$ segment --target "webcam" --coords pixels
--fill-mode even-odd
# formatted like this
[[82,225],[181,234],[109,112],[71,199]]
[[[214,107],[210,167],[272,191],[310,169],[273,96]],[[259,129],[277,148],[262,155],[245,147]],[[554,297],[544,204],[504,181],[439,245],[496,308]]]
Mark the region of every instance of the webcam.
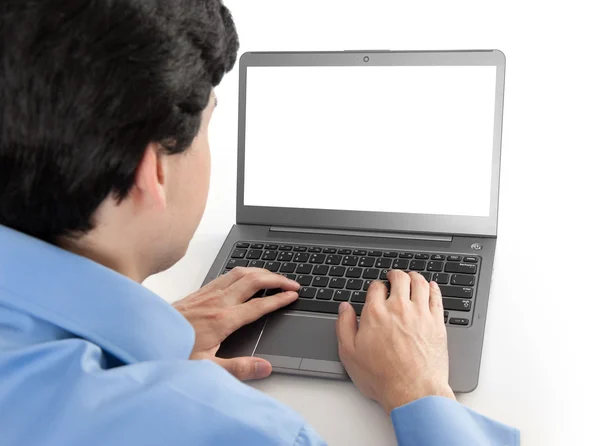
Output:
[[363,59],[363,60],[365,63],[369,62],[370,58],[367,56],[366,55]]

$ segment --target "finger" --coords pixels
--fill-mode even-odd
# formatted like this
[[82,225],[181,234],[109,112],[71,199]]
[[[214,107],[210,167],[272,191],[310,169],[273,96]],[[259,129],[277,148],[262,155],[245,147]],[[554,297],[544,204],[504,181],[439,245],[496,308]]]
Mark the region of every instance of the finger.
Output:
[[233,326],[233,332],[241,327],[257,320],[263,316],[286,306],[295,301],[298,297],[298,292],[288,291],[270,296],[254,299],[245,303],[231,307],[227,310],[231,313],[231,322]]
[[346,358],[354,352],[355,339],[358,329],[358,325],[355,310],[348,302],[342,302],[339,307],[338,310],[339,315],[336,324],[336,330],[338,341],[338,347],[340,358]]
[[371,306],[385,303],[387,297],[388,289],[382,281],[376,280],[371,283],[368,289],[367,294],[365,306]]
[[258,291],[264,289],[275,289],[279,288],[285,291],[299,291],[300,285],[296,282],[288,279],[281,275],[266,271],[257,271],[247,274],[223,291],[227,297],[231,296],[235,303],[241,303],[246,301]]
[[261,272],[265,273],[267,270],[258,268],[236,267],[229,271],[225,274],[220,276],[203,287],[195,294],[202,295],[209,291],[216,290],[221,290],[226,288],[230,286],[248,274],[255,272]]
[[390,297],[392,301],[400,299],[400,300],[409,301],[410,297],[410,288],[411,280],[410,276],[403,271],[399,270],[392,270],[388,272],[388,278],[391,284]]
[[221,366],[238,379],[243,381],[255,379],[260,379],[268,377],[272,371],[272,366],[268,361],[261,358],[251,357],[242,357],[227,359],[216,357],[212,360]]
[[410,297],[411,301],[416,304],[419,308],[423,309],[427,309],[429,305],[429,301],[430,289],[429,285],[424,276],[419,273],[415,272],[410,272],[409,275],[411,280],[410,283],[410,290],[411,288]]
[[444,310],[443,307],[443,301],[441,291],[437,283],[432,281],[429,286],[429,307],[433,316],[443,321]]

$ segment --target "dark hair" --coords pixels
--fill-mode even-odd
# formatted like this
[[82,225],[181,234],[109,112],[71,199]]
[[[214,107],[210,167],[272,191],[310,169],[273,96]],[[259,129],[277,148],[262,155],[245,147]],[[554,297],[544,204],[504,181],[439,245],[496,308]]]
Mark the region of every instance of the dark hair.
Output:
[[208,104],[211,91],[234,66],[239,45],[234,23],[228,9],[218,0],[7,0],[0,5],[0,224],[54,243],[59,236],[82,234],[93,229],[93,213],[111,193],[120,200],[125,198],[133,185],[136,169],[149,142],[160,143],[171,154],[183,152],[189,147],[200,126],[201,114]]

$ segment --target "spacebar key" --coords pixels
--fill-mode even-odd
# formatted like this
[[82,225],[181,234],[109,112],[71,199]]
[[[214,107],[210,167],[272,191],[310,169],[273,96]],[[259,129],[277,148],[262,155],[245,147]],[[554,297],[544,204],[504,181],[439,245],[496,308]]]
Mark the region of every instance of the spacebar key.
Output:
[[[309,300],[305,300],[299,299],[287,306],[283,310],[296,310],[327,313],[337,314],[340,303],[338,302],[327,301]],[[363,305],[361,304],[352,304],[357,314],[360,315]]]
[[443,306],[445,310],[463,311],[468,312],[471,308],[471,300],[462,300],[458,299],[444,298],[443,301]]

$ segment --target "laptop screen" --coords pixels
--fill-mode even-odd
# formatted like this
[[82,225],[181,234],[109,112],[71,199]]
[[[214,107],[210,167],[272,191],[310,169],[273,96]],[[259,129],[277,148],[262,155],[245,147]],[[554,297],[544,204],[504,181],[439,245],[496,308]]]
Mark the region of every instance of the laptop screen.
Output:
[[244,205],[249,206],[470,216],[490,216],[490,211],[496,82],[496,66],[284,66],[280,67],[248,67],[247,76]]

